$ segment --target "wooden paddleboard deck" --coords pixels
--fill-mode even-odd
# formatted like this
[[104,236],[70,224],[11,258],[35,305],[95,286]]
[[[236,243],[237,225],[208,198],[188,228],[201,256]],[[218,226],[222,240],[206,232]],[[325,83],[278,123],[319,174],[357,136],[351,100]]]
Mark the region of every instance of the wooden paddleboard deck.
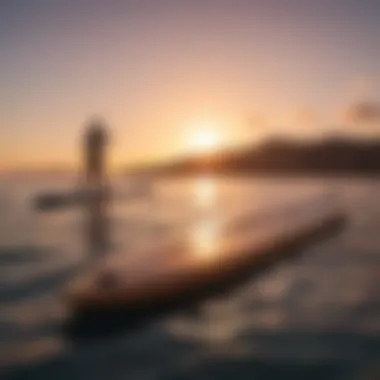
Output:
[[289,223],[283,221],[272,221],[266,224],[252,226],[250,222],[251,214],[221,226],[214,220],[205,220],[197,223],[182,237],[172,241],[162,243],[149,250],[137,252],[132,256],[127,254],[105,258],[76,279],[63,291],[64,300],[73,311],[110,310],[143,308],[180,298],[224,281],[231,276],[248,267],[253,270],[270,265],[284,258],[292,255],[298,250],[310,244],[339,231],[345,223],[345,215],[341,210],[320,208],[312,211],[305,209],[296,211],[289,216]]

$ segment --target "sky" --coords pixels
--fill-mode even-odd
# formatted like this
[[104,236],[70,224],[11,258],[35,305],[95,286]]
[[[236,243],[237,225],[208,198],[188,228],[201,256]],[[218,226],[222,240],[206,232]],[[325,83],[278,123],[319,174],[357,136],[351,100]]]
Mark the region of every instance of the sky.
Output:
[[361,136],[376,135],[380,112],[372,112],[371,126],[361,123],[361,102],[370,102],[376,111],[380,100],[380,2],[376,0],[142,0],[1,0],[0,5],[0,168],[35,167],[54,165],[77,165],[79,157],[80,138],[88,120],[95,116],[104,117],[111,131],[112,161],[115,166],[182,155],[192,149],[188,142],[198,129],[213,129],[222,145],[235,145],[257,141],[274,133],[301,138],[317,137],[330,133],[353,133]]

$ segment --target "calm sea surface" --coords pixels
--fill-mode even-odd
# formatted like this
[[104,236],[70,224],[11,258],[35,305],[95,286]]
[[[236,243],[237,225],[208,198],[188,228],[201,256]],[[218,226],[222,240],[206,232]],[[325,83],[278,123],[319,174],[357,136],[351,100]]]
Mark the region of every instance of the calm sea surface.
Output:
[[[155,319],[141,329],[125,330],[113,336],[77,342],[65,334],[61,327],[70,315],[58,297],[59,292],[91,258],[91,249],[84,235],[86,215],[81,208],[45,213],[36,212],[31,205],[31,197],[42,190],[51,190],[73,187],[72,181],[61,179],[2,178],[0,182],[0,378],[31,379],[272,379],[380,379],[380,182],[347,180],[243,179],[220,179],[204,178],[153,183],[153,195],[138,202],[113,201],[108,210],[110,237],[109,253],[132,255],[144,246],[153,246],[161,236],[182,236],[190,227],[199,224],[198,233],[194,238],[201,247],[216,244],[217,235],[204,220],[216,220],[220,223],[226,223],[248,213],[257,216],[255,224],[289,223],[297,204],[310,205],[318,198],[344,208],[349,215],[349,223],[342,233],[306,249],[302,255],[274,266],[224,295],[204,301],[193,310],[180,311]],[[121,194],[128,184],[119,180],[113,185]],[[310,210],[321,205],[320,200]]]

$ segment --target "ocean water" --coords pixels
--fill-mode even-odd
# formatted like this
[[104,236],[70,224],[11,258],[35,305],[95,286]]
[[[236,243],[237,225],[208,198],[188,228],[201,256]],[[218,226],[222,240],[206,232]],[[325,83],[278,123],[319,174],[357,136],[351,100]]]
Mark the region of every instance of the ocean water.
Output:
[[[190,180],[162,181],[153,184],[153,196],[134,202],[114,200],[107,211],[109,223],[109,256],[115,252],[131,256],[146,246],[154,246],[161,237],[182,237],[189,228],[207,219],[226,223],[248,213],[256,217],[252,229],[264,223],[290,223],[299,205],[313,209],[332,204],[342,207],[348,213],[348,224],[342,233],[307,248],[301,255],[279,263],[223,294],[203,301],[189,310],[179,310],[153,319],[139,328],[127,328],[111,336],[97,336],[90,339],[75,340],[61,328],[71,316],[59,296],[61,289],[93,259],[92,248],[85,233],[88,216],[81,206],[48,213],[37,212],[32,206],[33,196],[41,191],[72,188],[74,181],[66,179],[19,178],[0,178],[0,377],[15,379],[273,379],[380,379],[380,182],[366,180],[232,179],[195,178]],[[195,238],[204,245],[216,244],[217,236],[205,230]],[[119,179],[113,185],[121,193],[127,184]]]

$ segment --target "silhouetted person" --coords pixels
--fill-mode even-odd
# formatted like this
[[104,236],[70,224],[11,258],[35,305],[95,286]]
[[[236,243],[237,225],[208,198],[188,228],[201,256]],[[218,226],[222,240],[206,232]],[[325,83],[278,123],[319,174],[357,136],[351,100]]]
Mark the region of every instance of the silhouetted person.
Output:
[[105,183],[105,169],[106,161],[105,163],[106,146],[108,142],[108,138],[105,126],[104,127],[100,121],[96,120],[91,122],[85,135],[84,143],[85,157],[85,164],[86,186],[92,188],[104,185]]
[[92,121],[85,134],[84,141],[85,171],[85,195],[86,212],[88,213],[87,228],[87,233],[88,249],[92,255],[104,254],[108,247],[109,233],[107,210],[109,193],[108,192],[106,174],[106,150],[108,138],[105,126],[99,121]]

